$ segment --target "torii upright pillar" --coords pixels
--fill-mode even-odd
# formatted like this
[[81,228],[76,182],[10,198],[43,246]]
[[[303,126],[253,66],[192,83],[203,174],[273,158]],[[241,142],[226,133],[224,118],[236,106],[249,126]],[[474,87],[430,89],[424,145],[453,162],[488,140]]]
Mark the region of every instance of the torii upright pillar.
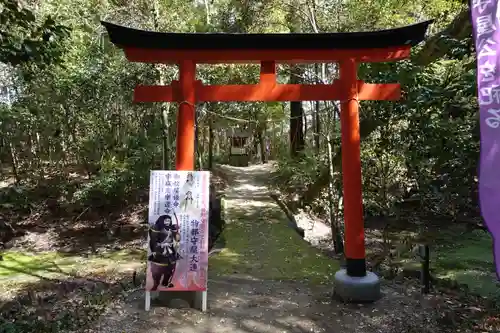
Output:
[[339,62],[340,80],[343,84],[345,99],[341,101],[341,129],[342,163],[345,247],[346,269],[338,271],[335,276],[336,286],[335,294],[344,299],[351,299],[359,301],[373,301],[380,298],[380,283],[378,277],[372,272],[367,273],[366,269],[362,189],[362,179],[360,149],[360,132],[357,69],[356,60],[351,58]]
[[177,116],[176,170],[185,171],[194,170],[195,164],[195,117],[195,112],[196,94],[195,90],[196,80],[196,62],[189,60],[184,60],[179,63],[179,110]]
[[339,63],[340,80],[343,84],[344,94],[346,99],[341,102],[341,111],[340,115],[341,121],[342,168],[345,237],[347,241],[345,243],[346,268],[348,276],[359,277],[366,276],[365,250],[363,214],[362,187],[362,176],[361,171],[360,148],[359,114],[357,76],[357,65],[354,59],[348,59]]

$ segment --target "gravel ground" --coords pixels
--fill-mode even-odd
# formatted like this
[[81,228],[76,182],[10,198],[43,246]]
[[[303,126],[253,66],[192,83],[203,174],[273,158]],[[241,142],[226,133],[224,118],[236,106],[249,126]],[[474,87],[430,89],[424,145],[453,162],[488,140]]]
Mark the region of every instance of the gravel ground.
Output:
[[298,282],[262,281],[243,276],[209,280],[209,311],[205,313],[190,309],[169,309],[165,307],[154,307],[149,313],[143,312],[143,290],[136,291],[124,299],[114,303],[96,326],[83,332],[121,333],[125,332],[150,333],[209,333],[213,332],[228,333],[260,333],[289,332],[294,333],[317,332],[411,332],[413,328],[423,332],[433,332],[437,328],[422,318],[428,317],[428,312],[434,308],[433,298],[422,298],[414,288],[395,284],[383,286],[384,298],[375,304],[367,305],[344,304],[331,300],[331,288],[327,286],[311,287]]

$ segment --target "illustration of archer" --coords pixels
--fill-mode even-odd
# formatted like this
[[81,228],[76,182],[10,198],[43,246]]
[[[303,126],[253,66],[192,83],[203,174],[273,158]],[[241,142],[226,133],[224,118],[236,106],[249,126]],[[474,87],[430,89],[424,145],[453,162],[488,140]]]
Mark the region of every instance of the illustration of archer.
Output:
[[174,286],[171,281],[172,281],[174,275],[176,263],[181,257],[178,251],[179,247],[180,238],[177,215],[173,212],[177,223],[174,224],[170,215],[161,215],[149,230],[149,245],[150,253],[148,260],[150,263],[151,271],[154,284],[151,289],[152,291],[157,290],[160,284],[164,287],[171,288]]

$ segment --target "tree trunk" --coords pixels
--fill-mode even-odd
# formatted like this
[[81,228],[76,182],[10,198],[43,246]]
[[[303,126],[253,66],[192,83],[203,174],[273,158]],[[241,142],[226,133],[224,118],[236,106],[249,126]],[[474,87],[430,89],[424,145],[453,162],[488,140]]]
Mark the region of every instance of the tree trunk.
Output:
[[11,161],[11,166],[13,175],[16,183],[19,183],[21,180],[18,171],[18,164],[15,152],[15,149],[10,139],[8,144]]
[[[169,126],[170,128],[169,119],[170,103],[160,103],[160,116],[162,127],[162,169],[167,170],[171,169],[170,157],[170,153]],[[159,31],[159,22],[160,18],[159,5],[157,0],[154,0],[153,3],[152,13],[153,27],[155,31]],[[153,67],[156,72],[160,86],[165,85],[165,74],[162,70],[161,65],[157,65],[153,64]]]
[[304,111],[303,113],[303,131],[304,143],[305,145],[305,141],[307,138],[308,132],[308,128],[307,115]]
[[[302,104],[302,102],[290,102],[290,130],[289,134],[290,138],[290,153],[293,158],[299,157],[304,150],[305,146],[303,126],[303,120],[304,114]],[[302,68],[298,66],[293,66],[291,70],[290,77],[290,84],[300,84],[302,80],[300,79],[302,75]]]
[[[317,178],[315,182],[310,185],[309,186],[304,193],[301,198],[301,203],[304,205],[309,205],[317,196],[329,183],[329,167],[323,167],[318,178]],[[360,138],[361,140],[367,137],[377,129],[381,124],[382,126],[382,121],[371,118],[366,118],[360,121]],[[335,148],[335,154],[333,154],[332,163],[335,170],[338,170],[341,164],[341,147]]]
[[211,22],[210,17],[210,5],[208,0],[204,0],[205,9],[206,15],[206,22],[207,26],[210,26]]
[[334,167],[332,161],[333,159],[331,139],[329,132],[326,136],[327,148],[328,151],[327,156],[329,172],[329,187],[328,196],[330,219],[330,223],[332,236],[332,240],[334,245],[334,249],[337,254],[343,253],[343,245],[341,231],[339,227],[338,218],[337,219],[336,208],[334,202],[335,195],[334,182]]
[[284,122],[281,122],[280,130],[280,134],[277,140],[278,146],[277,144],[278,150],[277,154],[274,155],[277,156],[280,154],[281,154],[282,144],[282,138],[284,138],[285,137]]
[[314,126],[314,138],[315,146],[317,154],[320,154],[321,148],[321,139],[320,137],[321,133],[321,129],[320,108],[320,101],[316,101],[315,104],[315,108],[314,119],[315,117]]
[[[170,124],[169,123],[169,119],[170,103],[161,103],[160,108],[160,116],[162,127],[162,170],[168,170],[171,168],[170,157],[170,147],[169,128]],[[160,85],[164,85],[163,75],[159,69],[160,78],[159,83]]]
[[36,131],[35,136],[35,141],[33,146],[32,157],[39,171],[39,178],[42,182],[45,178],[44,167],[42,163],[42,158],[44,158],[42,150],[40,143],[41,142],[40,137],[40,135],[38,131]]
[[203,170],[203,163],[202,159],[203,157],[203,153],[202,149],[200,149],[199,130],[199,125],[198,120],[199,118],[197,113],[195,113],[195,138],[194,149],[198,166],[197,170]]
[[260,151],[261,163],[264,164],[267,162],[266,156],[266,152],[264,139],[262,133],[263,132],[260,128],[257,133],[257,138],[259,142],[260,147]]
[[[200,147],[200,153],[203,161],[206,155],[205,154],[207,151],[207,144],[209,140],[209,131],[208,126],[205,126],[205,121],[201,127],[201,131],[202,135]],[[208,166],[208,162],[207,165],[207,169],[209,169]]]
[[258,134],[256,133],[255,132],[252,138],[253,143],[252,156],[252,160],[255,156],[255,158],[259,158],[259,145]]
[[[215,156],[220,156],[221,148],[221,135],[220,130],[215,130],[217,131],[211,133],[213,133],[214,142],[215,146]],[[213,130],[213,122],[211,124],[212,128],[212,132]]]
[[[289,131],[290,151],[291,158],[297,158],[302,155],[305,147],[303,123],[304,114],[302,106],[302,102],[290,102],[290,127]],[[298,33],[302,32],[302,12],[300,12],[301,4],[300,0],[293,0],[289,5],[289,10],[286,19],[290,33]],[[304,68],[299,65],[292,65],[290,69],[290,78],[289,80],[290,84],[298,84],[302,83],[302,77]]]
[[213,121],[211,114],[210,116],[209,121],[209,132],[208,151],[208,166],[209,170],[212,170],[213,166],[213,160],[214,140]]
[[[333,124],[333,128],[327,132],[327,151],[329,174],[329,200],[330,222],[332,234],[332,240],[334,245],[334,249],[337,254],[342,254],[344,250],[343,237],[343,229],[339,221],[338,216],[339,202],[337,201],[336,207],[334,206],[335,194],[334,181],[335,181],[334,177],[333,154],[332,140],[331,139],[330,132],[334,134],[334,136],[337,131],[337,116],[338,108],[334,108],[333,113],[328,112],[329,123]],[[342,198],[339,193],[338,199]]]
[[[313,129],[314,137],[314,141],[317,154],[320,154],[320,148],[321,150],[320,143],[320,134],[321,130],[320,113],[320,101],[315,101],[315,109],[313,117],[314,121],[313,120],[314,130]],[[320,71],[319,64],[315,64],[315,72],[317,83],[319,84],[321,83],[320,76],[321,72]]]
[[449,43],[449,39],[462,40],[472,35],[472,27],[470,17],[470,6],[468,6],[462,10],[446,28],[427,39],[420,51],[412,59],[414,63],[424,66],[429,64],[444,56],[453,47],[453,43]]

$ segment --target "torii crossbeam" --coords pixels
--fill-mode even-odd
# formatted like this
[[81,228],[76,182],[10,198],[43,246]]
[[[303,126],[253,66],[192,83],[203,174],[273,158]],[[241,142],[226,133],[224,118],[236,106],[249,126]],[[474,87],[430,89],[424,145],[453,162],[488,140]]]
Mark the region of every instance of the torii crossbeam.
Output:
[[[195,103],[200,102],[231,101],[282,101],[337,100],[341,101],[341,132],[345,233],[346,270],[338,271],[335,278],[335,292],[343,298],[353,301],[373,301],[381,295],[378,278],[372,273],[366,272],[360,151],[359,116],[359,100],[398,100],[401,96],[400,85],[396,83],[384,84],[366,83],[357,79],[357,67],[359,63],[396,61],[410,57],[410,48],[423,40],[431,20],[417,24],[395,29],[371,32],[304,34],[235,34],[213,33],[163,33],[137,30],[103,22],[113,43],[123,49],[128,60],[136,62],[177,64],[179,68],[179,79],[166,86],[137,86],[134,95],[134,102],[179,102],[177,129],[176,168],[180,170],[194,170],[194,145]],[[196,64],[214,64],[218,63],[261,63],[260,83],[252,85],[204,85],[196,79]],[[276,83],[276,63],[339,63],[340,78],[333,83],[324,85],[280,84]]]

